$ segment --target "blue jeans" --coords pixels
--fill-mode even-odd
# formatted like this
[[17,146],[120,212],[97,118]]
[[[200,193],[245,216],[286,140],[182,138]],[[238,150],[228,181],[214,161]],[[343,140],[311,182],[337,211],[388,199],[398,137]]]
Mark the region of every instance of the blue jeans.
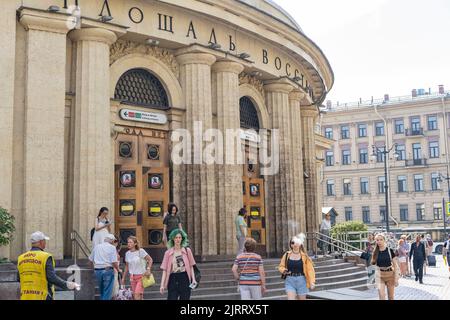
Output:
[[99,287],[100,293],[100,300],[110,300],[112,299],[112,295],[114,284],[114,269],[110,268],[112,269],[104,270],[95,270],[95,274],[97,282]]

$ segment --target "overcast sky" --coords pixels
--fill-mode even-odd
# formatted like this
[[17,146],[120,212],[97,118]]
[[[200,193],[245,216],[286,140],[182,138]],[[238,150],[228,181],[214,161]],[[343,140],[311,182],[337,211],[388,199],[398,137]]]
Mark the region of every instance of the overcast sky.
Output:
[[293,16],[308,37],[312,39],[323,51],[329,60],[335,75],[335,84],[327,99],[342,102],[358,101],[360,97],[364,100],[370,100],[371,96],[382,98],[385,93],[395,96],[409,95],[412,89],[431,88],[432,92],[437,92],[439,83],[445,85],[445,90],[450,90],[450,0],[303,0],[273,0]]

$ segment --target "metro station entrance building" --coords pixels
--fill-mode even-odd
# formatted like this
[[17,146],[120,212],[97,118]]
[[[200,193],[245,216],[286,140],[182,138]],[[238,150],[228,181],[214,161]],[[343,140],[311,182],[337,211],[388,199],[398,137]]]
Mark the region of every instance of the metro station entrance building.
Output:
[[[270,1],[204,0],[88,0],[9,0],[0,2],[1,77],[0,170],[0,205],[15,215],[17,230],[15,240],[3,253],[13,260],[29,246],[28,236],[38,229],[50,235],[49,250],[58,258],[72,256],[71,232],[75,231],[89,245],[89,232],[100,207],[108,206],[116,234],[126,241],[128,235],[137,235],[143,247],[158,257],[164,248],[162,241],[162,219],[170,200],[177,204],[195,255],[203,257],[232,256],[237,250],[234,219],[242,205],[248,210],[249,234],[257,240],[260,252],[270,255],[284,251],[292,234],[318,230],[321,213],[319,180],[320,154],[331,143],[316,132],[315,127],[321,104],[334,82],[332,70],[324,54],[287,13]],[[179,129],[196,130],[196,123],[201,123],[203,135],[209,129],[251,129],[258,133],[263,132],[271,139],[278,130],[279,169],[275,175],[263,175],[263,165],[250,161],[243,164],[177,164],[172,157],[175,146],[172,133]],[[248,161],[258,136],[248,136],[239,141]],[[195,158],[194,146],[187,151]]]

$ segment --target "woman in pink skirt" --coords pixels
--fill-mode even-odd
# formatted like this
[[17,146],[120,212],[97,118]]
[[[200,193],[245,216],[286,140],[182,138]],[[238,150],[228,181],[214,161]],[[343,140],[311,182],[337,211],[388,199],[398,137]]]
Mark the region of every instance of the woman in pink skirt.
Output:
[[144,249],[140,248],[137,238],[133,236],[130,236],[127,241],[127,244],[129,251],[126,252],[125,259],[126,265],[124,273],[122,280],[122,285],[126,285],[125,284],[126,277],[128,272],[130,273],[130,279],[132,290],[134,296],[134,300],[143,300],[144,289],[142,282],[142,277],[151,275],[151,269],[153,262],[152,258],[148,254]]

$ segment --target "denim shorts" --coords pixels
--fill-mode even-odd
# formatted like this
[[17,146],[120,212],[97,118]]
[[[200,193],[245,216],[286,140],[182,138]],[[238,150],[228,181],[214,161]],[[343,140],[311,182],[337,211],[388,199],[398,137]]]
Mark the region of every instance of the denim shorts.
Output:
[[285,288],[286,292],[293,292],[297,294],[295,295],[306,295],[309,291],[307,287],[306,280],[305,276],[288,276],[286,279],[285,284]]

